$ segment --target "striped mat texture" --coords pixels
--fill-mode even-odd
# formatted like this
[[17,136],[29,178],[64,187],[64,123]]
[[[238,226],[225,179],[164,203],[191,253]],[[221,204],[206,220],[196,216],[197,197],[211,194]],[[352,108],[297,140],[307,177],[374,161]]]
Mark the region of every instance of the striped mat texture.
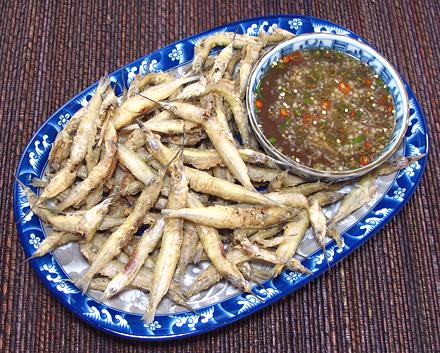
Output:
[[[267,1],[159,1],[110,1],[100,0],[66,1],[2,1],[0,27],[0,83],[3,88],[0,94],[0,219],[2,223],[0,237],[0,352],[235,352],[440,352],[440,245],[438,231],[440,227],[440,123],[440,4],[439,0]],[[179,341],[150,343],[131,342],[110,336],[88,326],[59,304],[43,286],[28,264],[22,265],[24,257],[13,221],[12,200],[13,177],[21,154],[30,137],[48,116],[67,100],[103,75],[151,51],[182,38],[224,23],[257,16],[291,13],[317,16],[340,24],[364,37],[383,52],[409,82],[417,97],[428,121],[431,144],[430,157],[424,178],[411,201],[380,233],[340,264],[296,293],[250,317],[216,331]]]

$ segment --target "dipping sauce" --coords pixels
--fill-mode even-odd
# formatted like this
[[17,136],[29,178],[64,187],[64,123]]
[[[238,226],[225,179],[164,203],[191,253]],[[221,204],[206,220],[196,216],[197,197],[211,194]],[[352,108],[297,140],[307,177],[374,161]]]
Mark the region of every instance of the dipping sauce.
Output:
[[367,165],[377,157],[389,142],[395,126],[394,109],[392,98],[383,82],[369,66],[343,53],[322,48],[297,51],[285,56],[270,68],[261,81],[257,90],[255,106],[264,134],[278,150],[298,163],[318,170],[344,171],[358,168]]

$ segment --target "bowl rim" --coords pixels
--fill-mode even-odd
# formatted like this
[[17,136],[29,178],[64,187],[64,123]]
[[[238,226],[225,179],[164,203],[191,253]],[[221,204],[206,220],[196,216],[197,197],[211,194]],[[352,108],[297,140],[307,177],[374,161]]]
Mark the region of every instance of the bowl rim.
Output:
[[[359,177],[373,170],[382,164],[387,160],[397,151],[405,136],[409,123],[410,112],[409,105],[409,100],[405,84],[401,76],[395,67],[376,49],[363,41],[352,38],[347,35],[328,33],[304,33],[282,42],[276,45],[268,51],[257,61],[252,70],[247,83],[246,92],[246,106],[251,128],[264,149],[276,159],[278,160],[280,165],[304,176],[316,179],[346,179]],[[390,145],[387,151],[367,165],[353,170],[340,171],[320,170],[308,167],[301,164],[288,157],[275,148],[269,141],[260,128],[255,112],[251,103],[251,98],[254,94],[252,87],[252,83],[256,80],[256,76],[262,63],[268,58],[272,57],[281,48],[288,46],[292,43],[309,39],[330,38],[328,37],[355,44],[368,52],[373,52],[375,57],[379,58],[381,63],[388,69],[391,75],[396,82],[396,86],[402,97],[403,115],[403,122],[398,135],[394,143]]]

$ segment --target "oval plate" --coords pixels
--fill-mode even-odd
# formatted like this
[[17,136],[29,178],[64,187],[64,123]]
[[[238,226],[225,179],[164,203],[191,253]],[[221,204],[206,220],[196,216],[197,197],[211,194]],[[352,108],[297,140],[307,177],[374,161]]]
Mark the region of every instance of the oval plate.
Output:
[[[53,253],[31,261],[32,266],[53,295],[70,310],[91,325],[104,331],[120,336],[143,340],[164,340],[194,335],[215,329],[238,320],[268,305],[297,290],[328,269],[322,250],[316,250],[301,262],[314,273],[310,275],[303,275],[286,270],[279,277],[264,282],[264,288],[255,286],[254,290],[263,298],[260,302],[254,295],[239,293],[198,310],[199,315],[189,312],[172,313],[165,315],[158,315],[153,323],[145,325],[142,320],[142,316],[113,308],[102,303],[87,294],[83,295],[72,283],[64,281],[69,278]],[[354,33],[338,25],[317,18],[293,15],[281,15],[256,18],[233,23],[184,39],[139,59],[112,73],[109,77],[115,86],[116,93],[121,94],[123,87],[127,87],[136,74],[169,70],[186,64],[192,60],[195,45],[203,38],[214,33],[224,31],[235,31],[239,27],[238,33],[256,35],[260,30],[269,31],[276,26],[294,33],[328,32],[346,35],[361,41],[366,42]],[[389,186],[373,206],[368,208],[343,234],[344,244],[343,249],[338,249],[333,240],[327,244],[327,255],[330,266],[336,264],[380,230],[406,203],[416,188],[424,171],[426,157],[398,172],[391,181]],[[46,121],[33,137],[24,151],[17,170],[17,177],[27,185],[33,177],[39,177],[43,175],[50,149],[56,136],[73,114],[83,106],[94,92],[98,84],[95,83],[65,104]],[[19,236],[26,255],[31,256],[45,235],[41,222],[29,209],[29,204],[20,186],[15,182],[14,189],[14,214],[17,225]],[[405,155],[418,155],[428,152],[428,140],[426,124],[418,104],[410,88],[406,85],[410,102],[410,123],[402,150]]]

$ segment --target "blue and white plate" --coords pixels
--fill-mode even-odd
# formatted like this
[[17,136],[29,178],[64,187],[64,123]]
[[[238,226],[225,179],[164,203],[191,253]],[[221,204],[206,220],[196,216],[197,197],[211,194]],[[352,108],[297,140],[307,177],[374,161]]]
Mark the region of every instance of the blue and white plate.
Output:
[[[181,309],[166,301],[162,303],[154,322],[147,325],[142,322],[142,314],[148,300],[145,294],[137,290],[130,290],[111,300],[102,303],[99,292],[91,291],[84,295],[70,282],[64,280],[78,277],[88,265],[80,254],[77,244],[67,245],[48,255],[31,261],[32,266],[48,288],[68,309],[93,326],[115,335],[143,340],[161,340],[189,336],[212,330],[238,320],[270,304],[295,291],[318,276],[328,268],[322,252],[310,234],[306,234],[297,256],[314,274],[303,275],[286,270],[280,276],[253,288],[264,299],[260,302],[255,296],[238,292],[225,283],[219,283],[208,291],[191,299],[190,304],[196,308],[199,315]],[[141,58],[114,72],[110,76],[117,94],[121,94],[123,87],[127,87],[137,74],[170,70],[181,71],[193,58],[194,46],[203,38],[214,33],[224,31],[235,31],[239,27],[238,33],[256,35],[262,30],[269,32],[278,27],[296,34],[316,32],[338,33],[364,42],[366,41],[345,28],[317,18],[292,15],[282,15],[256,18],[230,24],[187,38]],[[380,178],[378,197],[343,221],[338,229],[343,232],[344,246],[341,250],[330,239],[327,245],[327,255],[330,265],[334,265],[379,231],[400,209],[409,199],[420,181],[426,162],[425,158],[414,163],[394,175]],[[95,83],[65,104],[46,121],[33,137],[24,151],[17,170],[17,177],[28,186],[30,179],[43,176],[51,146],[57,135],[73,114],[84,105],[97,88]],[[16,222],[22,218],[17,226],[20,239],[26,255],[32,255],[46,235],[46,231],[37,217],[29,209],[29,204],[20,186],[16,183],[14,189],[14,210]],[[428,138],[426,124],[418,104],[410,88],[406,86],[410,103],[410,121],[405,140],[398,153],[408,155],[419,155],[428,152]],[[191,267],[187,276],[188,281],[200,271],[203,267]],[[325,210],[330,215],[336,209],[330,208]]]

